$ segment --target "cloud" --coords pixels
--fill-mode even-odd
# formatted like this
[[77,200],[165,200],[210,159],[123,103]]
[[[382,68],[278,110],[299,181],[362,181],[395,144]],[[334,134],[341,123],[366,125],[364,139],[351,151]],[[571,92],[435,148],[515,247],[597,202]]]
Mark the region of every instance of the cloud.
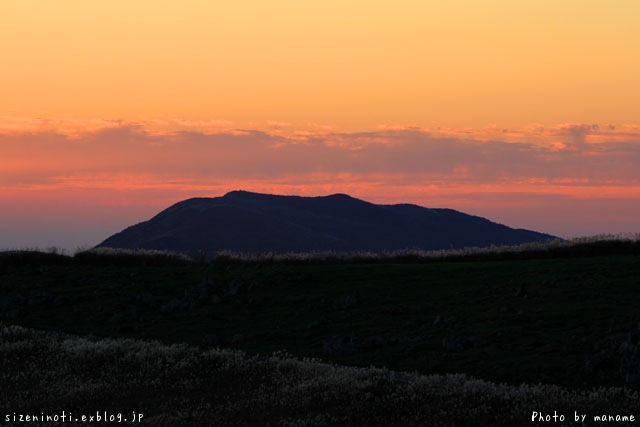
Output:
[[425,181],[465,184],[505,185],[515,182],[560,183],[625,186],[638,184],[637,168],[640,164],[640,128],[629,126],[612,127],[587,124],[564,124],[548,128],[538,125],[521,129],[500,129],[493,125],[480,130],[406,127],[383,127],[366,132],[339,132],[329,129],[250,129],[218,128],[210,132],[201,131],[202,123],[181,122],[177,130],[157,132],[140,123],[109,122],[109,126],[91,128],[81,133],[31,128],[19,132],[15,128],[0,134],[0,178],[4,186],[19,185],[48,185],[77,184],[83,176],[93,183],[98,176],[106,183],[123,186],[122,176],[144,177],[145,182],[156,180],[158,187],[172,182],[188,182],[199,185],[220,181],[253,181],[274,182],[285,179],[293,181],[316,176],[352,176],[363,182],[373,175],[405,180],[406,185]]
[[566,132],[565,143],[565,148],[570,150],[579,151],[583,151],[587,149],[586,136],[593,132],[596,133],[599,129],[599,125],[595,124],[594,125],[582,124],[568,124],[559,126],[560,129]]
[[[276,122],[260,128],[237,128],[226,122],[134,123],[93,120],[83,128],[81,120],[72,127],[15,119],[10,126],[0,126],[0,223],[4,245],[24,246],[28,242],[59,244],[72,248],[74,244],[94,244],[124,227],[146,219],[175,202],[188,198],[218,196],[235,189],[281,194],[319,195],[343,192],[377,203],[410,202],[433,207],[448,207],[483,216],[513,226],[531,228],[564,236],[638,230],[637,210],[640,203],[640,126],[632,125],[561,124],[554,126],[533,125],[515,130],[492,126],[479,129],[433,128],[386,126],[363,132],[346,132],[316,125],[302,128]],[[42,239],[49,232],[50,240]]]

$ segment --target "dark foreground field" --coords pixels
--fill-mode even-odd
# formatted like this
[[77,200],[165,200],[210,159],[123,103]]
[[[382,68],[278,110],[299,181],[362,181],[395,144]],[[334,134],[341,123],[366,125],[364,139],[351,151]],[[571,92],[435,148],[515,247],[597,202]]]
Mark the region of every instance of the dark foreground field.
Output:
[[[222,258],[212,264],[148,257],[75,256],[15,253],[0,256],[0,322],[82,335],[87,339],[68,339],[10,328],[3,331],[2,384],[18,385],[23,382],[7,374],[28,368],[44,378],[10,401],[12,407],[34,410],[68,402],[78,408],[98,407],[100,402],[139,403],[139,411],[167,415],[168,406],[195,418],[200,414],[217,414],[230,425],[265,424],[253,418],[264,412],[275,425],[376,425],[373,418],[386,413],[395,425],[530,425],[531,411],[552,409],[590,413],[603,410],[628,412],[640,406],[637,393],[619,390],[588,395],[578,391],[562,393],[560,388],[589,390],[603,386],[640,389],[640,259],[637,242],[623,247],[602,245],[572,252],[430,259],[290,261],[244,261]],[[389,371],[341,368],[269,357],[275,351],[284,350],[296,358],[309,357],[350,366],[386,368],[413,374],[393,374]],[[79,391],[63,396],[49,385],[68,375],[76,363]],[[166,344],[187,343],[195,347],[168,347],[131,341],[96,341],[100,337],[122,337],[158,340]],[[114,372],[109,386],[102,376],[93,382],[87,372],[94,368]],[[166,399],[156,392],[184,373],[186,384],[167,389]],[[117,383],[138,383],[131,391],[114,398]],[[60,354],[62,374],[50,373],[52,353]],[[458,377],[426,377],[421,375],[453,373],[482,379],[490,384]],[[218,369],[224,358],[235,359],[241,371]],[[249,355],[244,357],[207,349],[237,348]],[[162,354],[172,351],[191,356],[164,361]],[[99,350],[76,350],[83,346],[101,349],[114,356],[102,356]],[[523,383],[556,385],[547,387],[519,386]],[[125,355],[148,353],[148,359]],[[460,412],[468,402],[471,412]],[[443,424],[424,422],[432,418]]]
[[[431,376],[397,373],[383,369],[342,367],[310,361],[293,360],[282,355],[250,358],[241,353],[228,350],[202,350],[185,345],[171,345],[123,339],[88,339],[0,324],[0,394],[2,425],[62,425],[58,423],[12,422],[22,416],[61,416],[63,411],[74,419],[102,416],[126,419],[128,423],[142,414],[142,424],[157,426],[450,426],[529,426],[546,424],[530,421],[534,410],[546,416],[563,415],[566,421],[555,425],[600,425],[592,422],[594,416],[638,416],[638,392],[613,388],[590,392],[568,392],[556,386],[510,386],[493,384],[459,375]],[[587,423],[573,423],[575,410],[587,416]],[[96,425],[96,423],[68,422],[63,425]],[[621,425],[614,422],[607,422],[602,425]]]

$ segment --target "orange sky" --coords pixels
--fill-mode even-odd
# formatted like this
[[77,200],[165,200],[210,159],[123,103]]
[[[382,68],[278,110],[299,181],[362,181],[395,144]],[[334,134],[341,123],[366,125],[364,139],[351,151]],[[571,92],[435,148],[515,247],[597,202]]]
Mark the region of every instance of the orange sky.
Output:
[[377,202],[407,202],[455,208],[513,225],[567,236],[640,230],[640,182],[636,176],[640,166],[640,48],[640,2],[588,0],[382,1],[293,0],[147,1],[12,0],[0,2],[0,207],[0,248],[56,244],[67,247],[92,244],[184,197],[222,194],[234,188],[309,195],[343,192]]

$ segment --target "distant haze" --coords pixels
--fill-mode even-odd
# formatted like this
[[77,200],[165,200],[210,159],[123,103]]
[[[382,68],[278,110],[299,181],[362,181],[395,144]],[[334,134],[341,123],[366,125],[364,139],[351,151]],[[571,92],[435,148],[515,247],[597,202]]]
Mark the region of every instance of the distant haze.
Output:
[[[63,203],[59,205],[40,203],[29,216],[8,215],[3,211],[3,220],[0,226],[2,249],[17,249],[29,247],[47,248],[55,245],[72,254],[76,249],[92,247],[114,233],[132,224],[148,219],[179,199],[171,200],[145,198],[144,192],[133,192],[128,196],[131,204],[136,196],[148,206],[139,207],[133,204],[107,205],[89,199],[87,205]],[[574,237],[594,234],[631,232],[639,229],[635,218],[631,218],[631,213],[640,211],[639,203],[635,201],[600,199],[588,200],[561,198],[530,200],[525,196],[518,198],[512,196],[502,199],[503,204],[511,202],[514,206],[490,207],[474,206],[472,202],[483,202],[479,195],[476,199],[469,197],[465,203],[444,198],[438,204],[420,203],[421,197],[405,200],[392,197],[370,197],[371,202],[384,203],[412,202],[426,206],[455,208],[465,212],[486,217],[494,221],[518,228],[526,228],[565,237]],[[44,221],[36,212],[45,212],[50,216]],[[203,196],[220,196],[224,193],[199,195]],[[326,193],[315,194],[306,192],[310,195],[325,195]]]

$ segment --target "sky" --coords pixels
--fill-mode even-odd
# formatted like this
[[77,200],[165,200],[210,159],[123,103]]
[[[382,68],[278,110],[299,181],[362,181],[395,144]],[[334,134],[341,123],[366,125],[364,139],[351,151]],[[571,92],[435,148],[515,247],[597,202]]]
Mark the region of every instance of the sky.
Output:
[[423,206],[453,208],[514,227],[531,229],[565,237],[640,232],[640,64],[640,2],[592,0],[375,1],[343,0],[220,0],[90,1],[7,0],[0,2],[0,249],[56,246],[70,251],[95,245],[126,226],[145,220],[174,203],[190,197],[216,197],[234,189],[311,196],[344,193],[376,203],[415,203]]

